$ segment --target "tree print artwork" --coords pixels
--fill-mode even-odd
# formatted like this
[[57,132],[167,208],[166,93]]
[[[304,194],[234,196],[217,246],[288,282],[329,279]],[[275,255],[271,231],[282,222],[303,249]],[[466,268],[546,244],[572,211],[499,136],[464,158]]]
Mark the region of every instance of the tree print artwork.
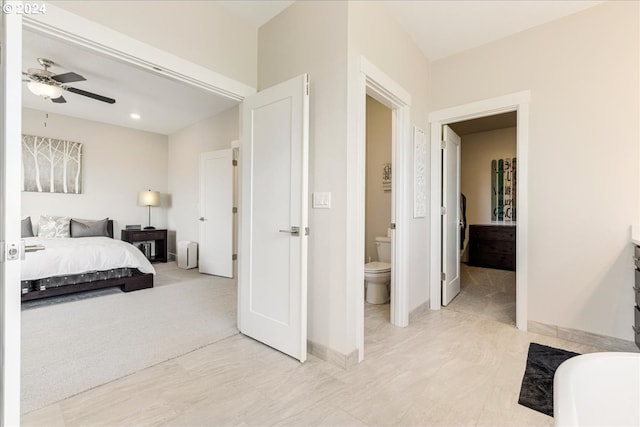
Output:
[[22,140],[22,191],[33,192],[67,193],[78,194],[82,193],[82,143],[39,136],[23,135]]

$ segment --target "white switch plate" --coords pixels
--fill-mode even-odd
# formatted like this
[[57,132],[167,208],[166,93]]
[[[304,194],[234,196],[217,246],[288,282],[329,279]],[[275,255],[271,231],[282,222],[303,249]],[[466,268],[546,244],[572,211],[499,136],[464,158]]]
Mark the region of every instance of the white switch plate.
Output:
[[331,192],[314,192],[312,200],[312,208],[317,209],[331,209]]

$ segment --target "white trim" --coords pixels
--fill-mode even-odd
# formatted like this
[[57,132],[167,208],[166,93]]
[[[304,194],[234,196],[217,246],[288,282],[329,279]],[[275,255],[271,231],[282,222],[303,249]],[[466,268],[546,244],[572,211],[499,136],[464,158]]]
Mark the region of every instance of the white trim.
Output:
[[[411,95],[383,72],[362,56],[360,63],[358,87],[358,115],[357,136],[354,155],[350,162],[353,166],[355,185],[349,188],[348,200],[354,200],[354,207],[349,216],[347,228],[348,240],[355,243],[348,246],[347,261],[347,283],[357,287],[354,298],[356,318],[356,338],[360,362],[364,357],[364,271],[363,267],[365,231],[366,131],[366,94],[393,110],[392,138],[393,142],[392,153],[393,174],[392,187],[393,198],[392,209],[392,220],[396,225],[392,242],[392,290],[390,322],[396,326],[406,327],[409,322],[406,276],[406,263],[407,221],[405,205],[407,194],[406,172],[412,168],[406,162],[409,157],[407,150],[411,150],[410,115]],[[403,173],[396,173],[397,169]]]
[[517,172],[518,194],[518,203],[516,245],[516,326],[523,331],[527,331],[527,318],[528,262],[526,249],[528,241],[528,172],[529,114],[530,91],[522,91],[516,93],[435,111],[429,114],[431,141],[431,177],[430,248],[430,275],[429,279],[430,309],[438,311],[441,307],[441,282],[440,273],[441,259],[440,198],[441,174],[440,151],[440,142],[442,138],[442,126],[450,123],[512,111],[517,111],[517,151],[518,165]]
[[172,78],[178,81],[184,82],[229,99],[240,101],[247,96],[256,93],[256,89],[208,69],[104,26],[47,3],[47,13],[24,15],[23,28],[69,42],[88,49],[93,52],[102,54]]
[[[0,152],[0,219],[0,240],[20,247],[20,205],[21,196],[20,189],[22,101],[21,87],[22,49],[22,14],[3,13],[0,17],[2,21],[2,73],[0,93],[0,110],[2,118]],[[0,310],[1,345],[0,404],[0,426],[17,426],[20,422],[20,363],[21,321],[19,284],[20,280],[20,260],[6,261],[2,258],[0,268],[1,280],[0,299],[1,303]],[[3,2],[3,4],[15,4],[20,2]],[[4,250],[0,252],[4,257]]]

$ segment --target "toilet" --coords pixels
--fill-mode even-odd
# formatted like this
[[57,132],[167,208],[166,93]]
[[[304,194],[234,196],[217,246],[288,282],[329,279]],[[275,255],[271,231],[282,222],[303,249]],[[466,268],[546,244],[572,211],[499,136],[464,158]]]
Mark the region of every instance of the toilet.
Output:
[[367,303],[376,304],[382,304],[387,303],[390,299],[391,260],[391,239],[388,237],[376,237],[376,248],[379,261],[370,262],[365,264],[364,268],[365,284],[365,299]]

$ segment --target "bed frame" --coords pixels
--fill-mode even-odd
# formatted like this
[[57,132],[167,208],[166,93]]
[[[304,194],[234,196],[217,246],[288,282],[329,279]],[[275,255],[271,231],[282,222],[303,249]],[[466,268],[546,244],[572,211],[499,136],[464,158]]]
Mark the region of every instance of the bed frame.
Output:
[[[53,296],[63,295],[73,293],[110,287],[116,286],[120,286],[124,292],[129,292],[153,287],[153,274],[149,273],[140,273],[129,277],[109,279],[73,284],[56,287],[48,288],[44,290],[32,291],[21,295],[21,301],[28,301]],[[107,232],[109,237],[113,238],[113,220],[109,220],[107,226]]]

